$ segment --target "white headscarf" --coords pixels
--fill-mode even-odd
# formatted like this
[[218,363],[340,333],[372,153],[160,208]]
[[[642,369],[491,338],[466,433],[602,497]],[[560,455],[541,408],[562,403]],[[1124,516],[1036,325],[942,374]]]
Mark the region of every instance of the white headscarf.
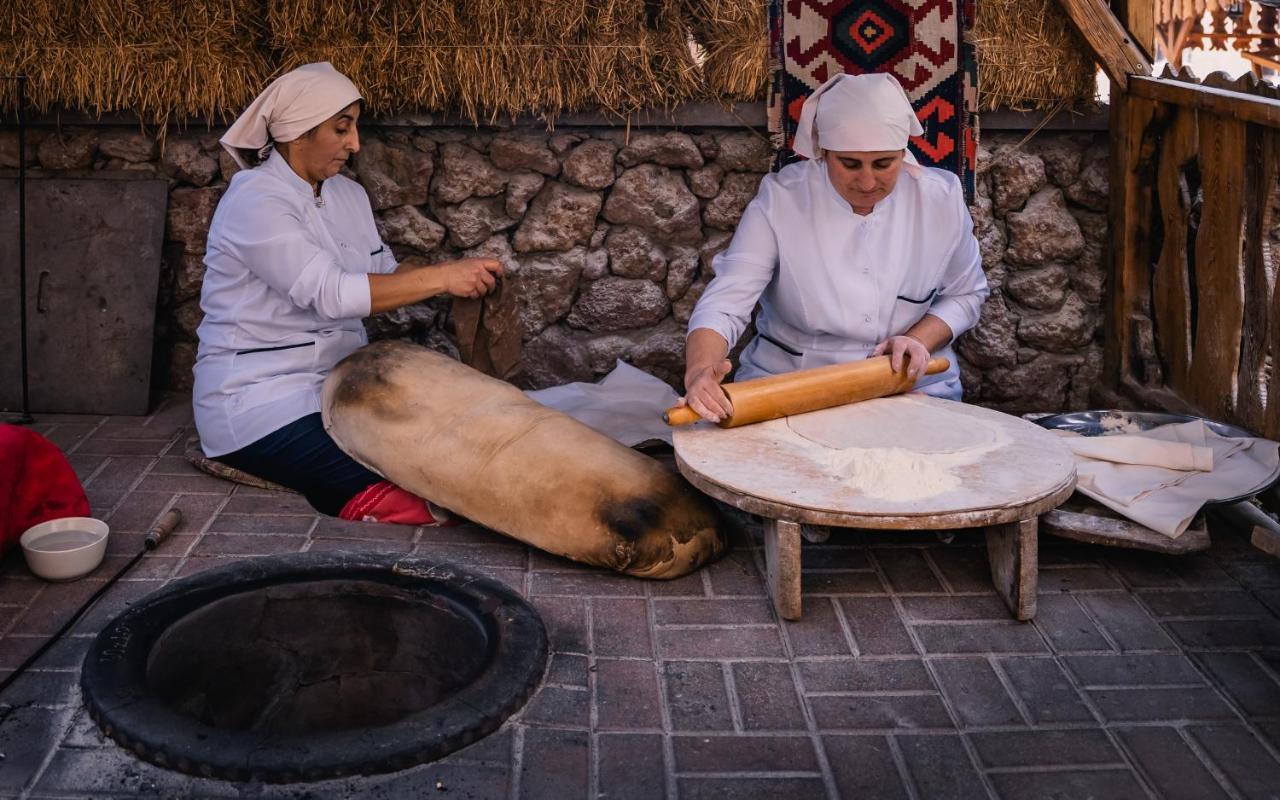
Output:
[[[803,105],[793,147],[796,154],[813,159],[820,150],[874,152],[906,149],[911,136],[923,135],[923,129],[903,88],[892,75],[885,73],[857,75],[838,74],[826,82],[809,96]],[[908,149],[904,154],[904,160],[911,165],[919,164]]]
[[258,150],[266,146],[268,141],[291,142],[362,97],[359,90],[348,78],[340,73],[328,62],[318,62],[301,66],[277,78],[243,112],[219,141],[241,168],[250,167],[238,150]]

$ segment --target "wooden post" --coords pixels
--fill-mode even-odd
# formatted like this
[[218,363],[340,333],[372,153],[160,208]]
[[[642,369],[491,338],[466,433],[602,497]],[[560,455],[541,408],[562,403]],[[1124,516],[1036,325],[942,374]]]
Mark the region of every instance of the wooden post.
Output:
[[1155,2],[1151,0],[1113,0],[1112,5],[1116,17],[1130,35],[1134,42],[1149,60],[1154,60],[1155,24]]
[[1038,518],[988,527],[986,533],[988,557],[996,590],[1016,618],[1023,621],[1032,619],[1036,613],[1038,576]]
[[1113,84],[1127,91],[1129,75],[1151,75],[1150,62],[1129,34],[1112,13],[1104,0],[1059,0],[1074,26],[1081,34]]
[[765,556],[768,588],[778,615],[783,619],[796,620],[801,618],[801,526],[797,523],[766,518],[764,528]]

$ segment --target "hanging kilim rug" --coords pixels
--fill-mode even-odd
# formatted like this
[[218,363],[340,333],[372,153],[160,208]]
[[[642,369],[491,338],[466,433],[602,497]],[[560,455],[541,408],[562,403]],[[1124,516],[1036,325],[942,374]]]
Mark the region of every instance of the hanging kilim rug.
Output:
[[973,20],[974,0],[770,0],[771,46],[774,66],[769,105],[770,127],[779,150],[778,167],[800,158],[790,151],[802,104],[812,91],[836,74],[892,73],[909,95],[925,133],[912,139],[911,148],[921,163],[957,173],[972,201],[977,141],[976,59],[966,35]]

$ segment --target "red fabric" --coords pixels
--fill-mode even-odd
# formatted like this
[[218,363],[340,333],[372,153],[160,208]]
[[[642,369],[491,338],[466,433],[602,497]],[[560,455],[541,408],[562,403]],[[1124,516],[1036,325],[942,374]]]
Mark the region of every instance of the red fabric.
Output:
[[16,543],[23,532],[30,527],[49,520],[77,516],[89,516],[90,508],[82,486],[66,458],[54,444],[39,434],[24,427],[0,424],[0,556]]
[[426,501],[388,481],[383,481],[370,486],[351,499],[339,513],[339,517],[346,520],[425,526],[441,526],[457,524],[444,510],[433,507]]

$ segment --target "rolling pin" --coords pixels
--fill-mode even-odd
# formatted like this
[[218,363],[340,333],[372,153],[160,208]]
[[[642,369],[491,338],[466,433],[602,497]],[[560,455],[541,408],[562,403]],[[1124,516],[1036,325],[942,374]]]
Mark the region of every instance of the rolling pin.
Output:
[[[903,392],[911,388],[915,380],[907,379],[905,370],[895,374],[891,369],[889,355],[722,385],[733,407],[733,413],[717,423],[722,429],[760,422]],[[687,405],[671,407],[664,414],[664,419],[671,427],[690,424],[700,419],[699,415]],[[928,363],[925,374],[931,375],[947,370],[950,365],[946,358],[934,358]]]

